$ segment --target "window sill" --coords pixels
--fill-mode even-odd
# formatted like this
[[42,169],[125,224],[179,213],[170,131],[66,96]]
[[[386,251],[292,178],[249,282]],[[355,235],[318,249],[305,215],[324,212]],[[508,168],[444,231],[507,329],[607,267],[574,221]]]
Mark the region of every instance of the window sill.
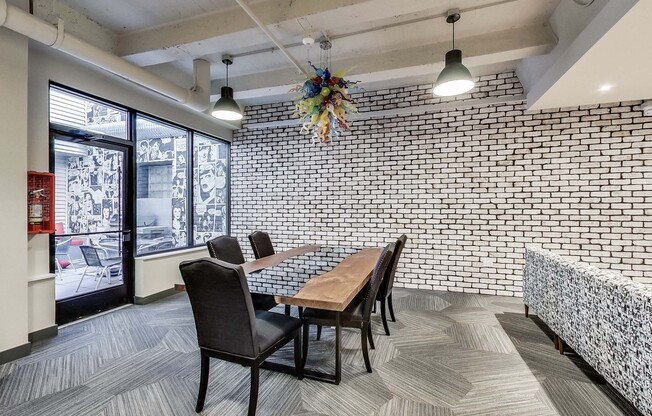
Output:
[[198,252],[206,250],[207,252],[207,247],[204,245],[198,246],[181,249],[159,253],[143,255],[136,256],[135,259],[137,261],[146,261],[163,258],[176,256],[179,255],[184,255],[189,253]]

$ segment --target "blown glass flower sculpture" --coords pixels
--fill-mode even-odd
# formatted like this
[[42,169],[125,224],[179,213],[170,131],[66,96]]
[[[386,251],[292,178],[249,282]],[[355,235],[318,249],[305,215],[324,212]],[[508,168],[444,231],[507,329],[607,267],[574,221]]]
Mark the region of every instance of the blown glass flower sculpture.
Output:
[[298,115],[303,122],[301,130],[301,134],[312,134],[313,143],[319,142],[327,143],[337,138],[343,129],[349,130],[349,125],[347,121],[347,116],[358,111],[348,95],[348,89],[357,83],[344,80],[342,72],[331,74],[328,68],[323,69],[314,66],[310,61],[309,65],[315,70],[315,76],[306,79],[303,83],[296,86],[293,90],[301,93],[301,97],[296,107]]

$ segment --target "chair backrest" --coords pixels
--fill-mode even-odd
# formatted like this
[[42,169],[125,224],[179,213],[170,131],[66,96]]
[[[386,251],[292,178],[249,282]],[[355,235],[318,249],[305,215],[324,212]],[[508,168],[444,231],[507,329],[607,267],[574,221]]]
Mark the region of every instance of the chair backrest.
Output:
[[256,231],[248,236],[250,242],[256,259],[269,256],[275,254],[274,248],[270,238],[268,234],[264,232],[260,231]]
[[255,314],[245,275],[241,266],[209,258],[181,262],[179,267],[191,304],[195,321],[199,347],[250,357],[257,357],[259,349],[256,337]]
[[400,259],[401,254],[405,246],[407,239],[407,235],[403,234],[396,240],[395,247],[389,267],[388,267],[379,290],[383,295],[387,295],[392,289],[395,277],[395,273]]
[[87,266],[102,266],[101,260],[97,252],[96,248],[92,246],[83,245],[79,247],[83,256]]
[[58,255],[67,255],[72,241],[72,237],[57,237],[55,254]]
[[395,244],[390,242],[384,249],[378,259],[367,287],[367,291],[364,302],[363,311],[363,319],[369,320],[371,313],[380,285],[391,260],[392,254],[395,248]]
[[210,256],[219,260],[234,264],[240,264],[245,263],[244,255],[238,241],[235,237],[228,236],[220,236],[206,242]]

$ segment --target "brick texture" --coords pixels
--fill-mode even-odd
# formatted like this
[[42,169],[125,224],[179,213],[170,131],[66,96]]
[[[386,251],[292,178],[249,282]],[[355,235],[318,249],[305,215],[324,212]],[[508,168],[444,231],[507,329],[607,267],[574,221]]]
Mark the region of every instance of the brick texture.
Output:
[[[240,239],[251,258],[246,235],[256,229],[268,231],[279,250],[306,243],[351,246],[380,246],[406,233],[409,238],[397,275],[396,286],[512,296],[522,296],[522,274],[526,244],[533,243],[573,259],[616,270],[637,281],[652,284],[652,118],[642,116],[641,101],[527,112],[523,100],[506,104],[478,105],[433,113],[414,114],[353,121],[351,130],[331,145],[312,145],[310,137],[299,134],[299,128],[241,129],[235,133],[232,148],[232,234]],[[439,103],[431,94],[432,84],[360,93],[354,96],[361,112]],[[455,98],[460,101],[522,94],[522,89],[513,72],[481,77],[472,94]],[[248,107],[246,114],[247,123],[260,123],[292,118],[292,102]]]

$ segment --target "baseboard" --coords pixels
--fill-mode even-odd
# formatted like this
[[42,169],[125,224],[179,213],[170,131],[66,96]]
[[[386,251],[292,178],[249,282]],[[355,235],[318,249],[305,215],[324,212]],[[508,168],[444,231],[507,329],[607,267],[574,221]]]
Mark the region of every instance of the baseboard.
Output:
[[134,304],[141,305],[145,305],[159,300],[178,293],[178,292],[175,288],[171,288],[145,297],[141,297],[135,296],[134,299]]
[[28,343],[0,352],[0,365],[10,362],[15,360],[29,355],[31,351],[31,344],[29,341]]
[[55,326],[48,327],[28,334],[28,340],[31,342],[36,342],[58,336],[58,325],[53,325]]

